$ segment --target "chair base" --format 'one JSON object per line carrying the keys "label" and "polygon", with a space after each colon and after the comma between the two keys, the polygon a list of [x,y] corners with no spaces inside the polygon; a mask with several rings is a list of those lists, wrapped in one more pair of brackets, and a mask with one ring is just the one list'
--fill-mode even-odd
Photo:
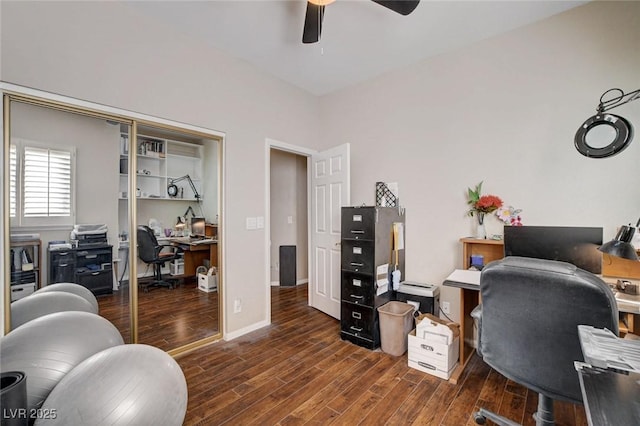
{"label": "chair base", "polygon": [[162,275],[161,270],[162,265],[159,262],[154,265],[154,280],[147,283],[141,283],[140,285],[144,292],[148,292],[150,287],[164,287],[172,289],[177,285],[177,281],[175,284],[169,281],[162,279]]}
{"label": "chair base", "polygon": [[163,280],[159,281],[158,280],[155,280],[144,283],[141,283],[140,286],[144,292],[148,292],[149,288],[156,287],[165,287],[169,289],[173,289],[176,285],[175,284],[168,281]]}
{"label": "chair base", "polygon": [[[541,394],[538,394],[538,407],[537,411],[533,416],[536,422],[536,426],[555,426],[553,410],[553,399],[550,398]],[[484,408],[480,408],[480,410],[474,413],[474,421],[478,424],[482,425],[485,424],[487,419],[492,421],[498,425],[503,426],[519,426],[520,424],[506,418]]]}

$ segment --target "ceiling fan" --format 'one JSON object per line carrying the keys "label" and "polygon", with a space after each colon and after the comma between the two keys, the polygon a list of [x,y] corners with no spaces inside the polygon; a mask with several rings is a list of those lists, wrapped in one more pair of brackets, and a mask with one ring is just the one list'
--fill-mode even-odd
{"label": "ceiling fan", "polygon": [[[319,41],[321,33],[325,6],[333,2],[335,0],[308,0],[307,5],[303,34],[303,43],[314,43]],[[418,6],[419,0],[372,0],[372,1],[393,11],[405,16],[409,14]]]}

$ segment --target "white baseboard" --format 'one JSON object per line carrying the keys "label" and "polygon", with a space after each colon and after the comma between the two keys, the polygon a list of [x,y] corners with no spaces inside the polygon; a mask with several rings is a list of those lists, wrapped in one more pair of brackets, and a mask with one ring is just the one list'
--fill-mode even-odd
{"label": "white baseboard", "polygon": [[265,320],[251,325],[242,329],[227,333],[224,335],[223,340],[228,341],[232,340],[239,337],[264,327],[270,325],[270,321]]}

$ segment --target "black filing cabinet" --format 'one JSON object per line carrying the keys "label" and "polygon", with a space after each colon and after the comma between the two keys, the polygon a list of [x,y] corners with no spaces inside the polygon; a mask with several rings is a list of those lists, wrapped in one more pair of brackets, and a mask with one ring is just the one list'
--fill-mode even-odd
{"label": "black filing cabinet", "polygon": [[112,245],[102,245],[104,246],[80,247],[72,249],[52,250],[49,251],[49,283],[70,282],[76,283],[84,286],[97,295],[111,293],[113,288],[112,255]]}
{"label": "black filing cabinet", "polygon": [[[391,273],[395,267],[395,256],[393,252],[393,231],[394,223],[402,223],[404,229],[405,215],[396,207],[364,207],[343,207],[341,218],[341,338],[369,349],[377,349],[380,345],[380,338],[377,308],[392,299]],[[398,268],[404,277],[404,250],[399,250],[398,255]],[[388,291],[378,293],[378,282],[383,282],[388,279]]]}

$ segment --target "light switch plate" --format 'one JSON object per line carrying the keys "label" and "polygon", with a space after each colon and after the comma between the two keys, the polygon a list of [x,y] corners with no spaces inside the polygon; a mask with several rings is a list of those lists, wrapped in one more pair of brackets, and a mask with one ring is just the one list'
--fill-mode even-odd
{"label": "light switch plate", "polygon": [[247,217],[246,220],[246,229],[249,230],[255,230],[257,227],[257,218],[255,217]]}
{"label": "light switch plate", "polygon": [[256,221],[257,225],[257,229],[263,229],[264,227],[264,217],[262,216],[260,216],[255,219],[257,219]]}

